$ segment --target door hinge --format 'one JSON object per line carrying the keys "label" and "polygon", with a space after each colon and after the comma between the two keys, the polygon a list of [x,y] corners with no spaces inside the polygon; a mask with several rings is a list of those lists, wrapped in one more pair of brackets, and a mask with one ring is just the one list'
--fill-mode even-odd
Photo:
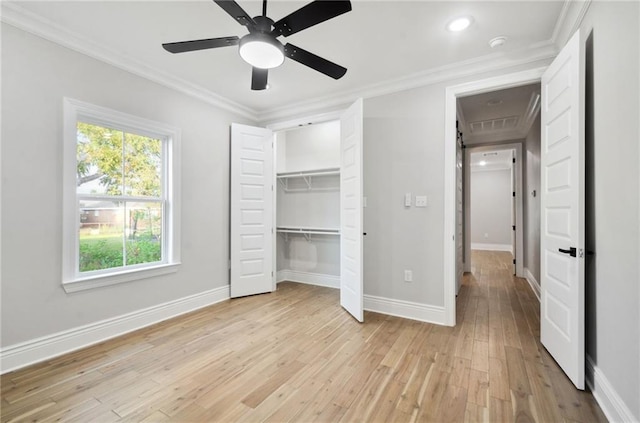
{"label": "door hinge", "polygon": [[512,194],[513,197],[516,197],[516,193],[515,190]]}
{"label": "door hinge", "polygon": [[514,158],[512,158],[512,163],[516,163],[516,159]]}
{"label": "door hinge", "polygon": [[231,269],[231,260],[228,260],[228,269]]}
{"label": "door hinge", "polygon": [[513,232],[514,231],[516,230],[516,226],[514,224],[512,227]]}
{"label": "door hinge", "polygon": [[513,259],[513,263],[515,266],[516,262],[516,259]]}

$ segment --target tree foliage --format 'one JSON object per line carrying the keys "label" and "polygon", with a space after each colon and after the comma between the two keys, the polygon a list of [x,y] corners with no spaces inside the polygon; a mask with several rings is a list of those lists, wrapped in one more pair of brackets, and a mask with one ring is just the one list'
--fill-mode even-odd
{"label": "tree foliage", "polygon": [[77,126],[77,185],[81,186],[97,179],[102,189],[93,191],[110,195],[153,196],[158,197],[161,193],[161,168],[162,144],[160,140],[81,122]]}

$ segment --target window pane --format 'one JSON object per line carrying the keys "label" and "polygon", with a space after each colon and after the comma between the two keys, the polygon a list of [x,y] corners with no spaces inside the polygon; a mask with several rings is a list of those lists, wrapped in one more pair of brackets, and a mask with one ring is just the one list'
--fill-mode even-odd
{"label": "window pane", "polygon": [[124,152],[125,156],[124,170],[125,180],[125,194],[133,196],[147,196],[160,198],[161,194],[162,156],[162,144],[161,140],[127,133],[125,136],[125,148]]}
{"label": "window pane", "polygon": [[143,263],[160,262],[162,259],[162,205],[160,202],[127,202],[126,205],[126,264],[130,265]]}
{"label": "window pane", "polygon": [[77,194],[121,195],[123,183],[122,178],[122,159],[123,133],[120,131],[86,123],[78,122],[77,127]]}
{"label": "window pane", "polygon": [[84,272],[119,267],[123,266],[124,207],[122,203],[102,201],[80,201],[79,250],[79,271]]}

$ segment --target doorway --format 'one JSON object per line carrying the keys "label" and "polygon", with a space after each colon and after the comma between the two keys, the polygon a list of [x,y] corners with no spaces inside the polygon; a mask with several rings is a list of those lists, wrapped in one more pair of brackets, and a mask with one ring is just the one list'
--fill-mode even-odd
{"label": "doorway", "polygon": [[[538,68],[530,70],[449,87],[446,89],[445,104],[445,189],[444,197],[445,201],[444,271],[445,285],[444,300],[446,325],[456,326],[456,307],[455,300],[457,287],[456,276],[456,206],[456,148],[457,130],[456,123],[458,116],[458,99],[475,95],[532,84],[539,84],[540,80],[545,68]],[[524,194],[522,184],[522,160],[517,160],[518,157],[522,157],[522,143],[512,145],[516,152],[516,165],[520,167],[520,178],[516,181],[516,201],[521,201],[517,197]],[[516,257],[516,276],[523,276],[522,261]],[[521,213],[519,219],[516,215],[516,232],[523,227]],[[516,245],[516,255],[524,249]],[[522,241],[522,234],[519,238],[516,234],[516,244]],[[470,257],[470,250],[465,256]],[[469,268],[466,263],[465,267]]]}
{"label": "doorway", "polygon": [[511,255],[511,273],[516,275],[516,256],[523,257],[518,248],[522,237],[521,233],[516,234],[518,212],[521,208],[516,201],[516,183],[518,179],[516,175],[516,149],[509,146],[486,146],[468,148],[468,159],[469,179],[463,190],[468,200],[466,213],[470,216],[465,230],[468,235],[465,239],[465,249],[473,267],[473,254],[468,251],[497,251],[506,252]]}

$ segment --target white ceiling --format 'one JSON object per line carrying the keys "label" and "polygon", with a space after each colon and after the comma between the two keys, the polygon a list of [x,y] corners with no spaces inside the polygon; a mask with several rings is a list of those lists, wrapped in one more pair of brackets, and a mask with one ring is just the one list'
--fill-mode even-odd
{"label": "white ceiling", "polygon": [[[3,2],[3,21],[28,29],[40,35],[54,34],[58,40],[75,40],[65,44],[91,55],[99,55],[127,69],[152,76],[159,81],[168,81],[200,96],[220,99],[259,117],[272,110],[293,109],[317,100],[344,97],[412,77],[456,68],[461,65],[499,59],[515,61],[544,50],[547,58],[550,51],[557,51],[554,41],[566,8],[564,1],[353,1],[353,11],[280,40],[290,42],[348,68],[347,74],[337,81],[290,60],[268,74],[271,89],[260,92],[250,90],[251,67],[239,57],[236,46],[174,55],[162,50],[161,43],[246,34],[246,29],[238,24],[212,1],[110,1],[49,1]],[[268,15],[276,21],[309,2],[273,0],[268,2]],[[461,33],[451,33],[444,28],[447,22],[460,15],[472,15],[475,21],[468,30]],[[253,0],[237,0],[250,15],[260,15],[262,2]],[[507,44],[499,49],[491,49],[487,41],[501,35],[509,37]],[[26,16],[31,24],[23,24]]]}
{"label": "white ceiling", "polygon": [[458,113],[459,128],[463,133],[463,141],[468,145],[508,140],[521,139],[526,137],[539,111],[540,101],[540,83],[517,87],[464,97],[458,99]]}

